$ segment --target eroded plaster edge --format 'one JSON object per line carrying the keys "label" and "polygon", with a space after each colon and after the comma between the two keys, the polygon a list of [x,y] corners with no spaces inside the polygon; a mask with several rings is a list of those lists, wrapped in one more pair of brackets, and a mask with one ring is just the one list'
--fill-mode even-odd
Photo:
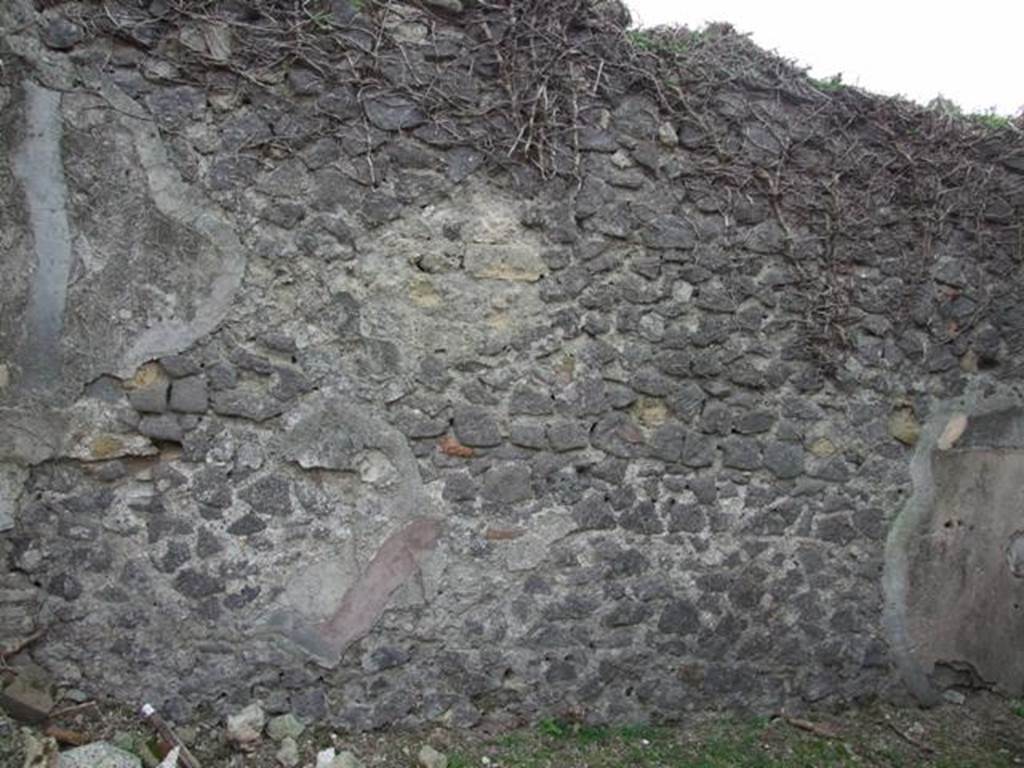
{"label": "eroded plaster edge", "polygon": [[[222,255],[217,273],[209,276],[209,288],[203,300],[198,302],[195,317],[187,321],[164,322],[141,332],[132,347],[124,353],[115,370],[105,371],[124,378],[130,376],[141,363],[154,358],[183,351],[200,338],[216,330],[228,314],[233,297],[243,282],[247,261],[241,242],[226,216],[215,212],[215,204],[186,184],[170,159],[153,118],[147,111],[101,73],[63,58],[44,55],[38,40],[32,34],[0,34],[0,38],[25,64],[29,79],[25,85],[61,93],[94,94],[103,99],[119,116],[119,121],[131,134],[154,206],[163,215],[206,238]],[[34,18],[35,13],[25,0],[13,0],[10,4],[0,2],[0,29],[10,20]],[[24,24],[11,24],[13,30]]]}
{"label": "eroded plaster edge", "polygon": [[208,293],[197,304],[197,311],[193,319],[164,322],[142,332],[122,357],[117,374],[122,377],[130,376],[141,363],[153,358],[183,351],[198,339],[214,331],[227,316],[234,296],[242,284],[246,269],[245,251],[233,227],[221,216],[211,212],[213,204],[185,183],[169,158],[154,121],[139,105],[109,81],[98,77],[94,85],[103,98],[123,115],[122,122],[131,134],[142,166],[145,172],[152,200],[159,212],[205,238],[222,254],[218,272],[210,277]]}

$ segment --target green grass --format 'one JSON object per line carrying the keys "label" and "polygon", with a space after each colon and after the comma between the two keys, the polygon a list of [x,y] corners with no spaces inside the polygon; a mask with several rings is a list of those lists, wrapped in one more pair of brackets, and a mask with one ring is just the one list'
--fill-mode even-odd
{"label": "green grass", "polygon": [[[1023,757],[1024,699],[1009,700],[990,697],[959,707],[905,710],[881,704],[841,713],[822,712],[806,714],[804,720],[705,713],[681,725],[604,725],[580,723],[566,718],[551,718],[495,736],[477,737],[471,732],[395,732],[345,736],[340,743],[357,753],[364,764],[390,768],[408,768],[424,742],[449,754],[449,768],[710,768],[1002,768],[1018,765]],[[106,710],[75,726],[93,738],[110,740],[148,738],[132,711]],[[195,749],[204,766],[228,765],[236,757],[234,749],[222,740],[222,723],[202,727]],[[314,753],[328,744],[338,744],[338,735],[325,726],[306,730],[298,742],[306,764],[311,764]],[[0,765],[23,765],[22,738],[16,730],[0,738]],[[272,767],[277,744],[266,738],[247,765]]]}
{"label": "green grass", "polygon": [[811,81],[818,90],[824,93],[835,93],[841,91],[847,87],[843,82],[841,73],[836,74],[824,79],[811,78]]}
{"label": "green grass", "polygon": [[997,114],[994,109],[982,112],[965,113],[962,108],[950,99],[939,95],[929,103],[927,107],[950,117],[965,120],[985,129],[996,131],[1014,127],[1012,117]]}
{"label": "green grass", "polygon": [[544,719],[538,725],[538,731],[543,735],[552,738],[562,738],[567,735],[568,731],[566,726],[556,719]]}
{"label": "green grass", "polygon": [[781,720],[724,717],[694,728],[647,726],[607,726],[572,723],[556,719],[543,720],[531,728],[518,730],[500,739],[486,751],[475,754],[461,753],[452,756],[450,768],[468,768],[483,765],[482,758],[486,753],[490,764],[508,768],[850,768],[869,765],[884,768],[907,768],[926,765],[935,768],[1008,768],[1013,764],[1008,755],[954,741],[937,743],[935,753],[925,759],[917,749],[889,731],[880,730],[871,741],[854,731],[833,739],[802,731]]}
{"label": "green grass", "polygon": [[664,31],[634,30],[626,31],[627,37],[634,47],[647,52],[674,55],[681,55],[687,53],[692,45],[690,40],[698,38],[700,33],[691,31],[685,38],[681,35]]}
{"label": "green grass", "polygon": [[974,113],[966,115],[966,119],[982,127],[992,130],[1000,130],[1012,127],[1012,123],[1011,118],[993,113]]}
{"label": "green grass", "polygon": [[[767,720],[738,721],[728,720],[716,726],[702,738],[691,742],[680,738],[677,729],[639,725],[620,727],[578,725],[551,719],[539,722],[533,733],[519,732],[500,740],[495,760],[507,768],[553,768],[557,766],[587,766],[591,768],[731,768],[812,768],[854,765],[846,746],[830,741],[802,740],[781,758],[769,754],[760,740],[772,726]],[[470,762],[461,756],[456,766],[467,766]]]}

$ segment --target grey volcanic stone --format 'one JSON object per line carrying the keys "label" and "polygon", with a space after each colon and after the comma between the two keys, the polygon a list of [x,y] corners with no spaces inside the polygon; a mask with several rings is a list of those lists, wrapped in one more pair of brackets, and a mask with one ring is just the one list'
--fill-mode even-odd
{"label": "grey volcanic stone", "polygon": [[174,589],[187,597],[198,599],[210,597],[225,592],[224,582],[208,574],[190,569],[186,569],[177,575],[173,583]]}
{"label": "grey volcanic stone", "polygon": [[732,430],[733,418],[732,410],[726,405],[719,403],[709,403],[704,409],[699,422],[702,431],[715,434],[726,435]]}
{"label": "grey volcanic stone", "polygon": [[665,216],[657,219],[643,231],[643,241],[646,246],[655,249],[665,249],[688,250],[694,248],[697,242],[695,228],[686,220],[673,216]]}
{"label": "grey volcanic stone", "polygon": [[146,415],[139,421],[139,432],[151,439],[174,442],[182,442],[184,433],[177,417],[172,414]]}
{"label": "grey volcanic stone", "polygon": [[238,536],[249,536],[261,532],[267,528],[267,524],[262,518],[255,514],[250,512],[238,519],[227,528],[228,533]]}
{"label": "grey volcanic stone", "polygon": [[169,402],[171,410],[186,413],[203,413],[207,410],[208,404],[206,381],[203,376],[189,376],[177,379],[171,381],[170,398]]}
{"label": "grey volcanic stone", "polygon": [[279,201],[266,205],[260,212],[260,217],[270,223],[285,229],[293,229],[306,217],[306,209],[300,204],[288,201]]}
{"label": "grey volcanic stone", "polygon": [[761,447],[754,439],[731,437],[722,441],[723,457],[723,464],[728,467],[744,470],[755,470],[761,467],[763,463]]}
{"label": "grey volcanic stone", "polygon": [[699,533],[707,528],[707,516],[701,507],[696,504],[679,504],[673,503],[668,513],[668,531],[674,532]]}
{"label": "grey volcanic stone", "polygon": [[674,389],[667,397],[667,402],[680,419],[687,420],[700,413],[707,396],[701,387],[693,382],[686,382],[681,386]]}
{"label": "grey volcanic stone", "polygon": [[234,388],[238,383],[238,369],[232,364],[225,361],[216,361],[205,369],[206,378],[210,388],[214,390],[221,390]]}
{"label": "grey volcanic stone", "polygon": [[652,442],[652,456],[666,462],[677,462],[683,458],[685,442],[690,434],[682,427],[676,424],[666,424],[661,426],[655,431]]}
{"label": "grey volcanic stone", "polygon": [[547,436],[551,446],[556,451],[567,451],[585,448],[589,445],[589,433],[583,425],[573,422],[556,422],[547,426]]}
{"label": "grey volcanic stone", "polygon": [[292,695],[291,702],[293,713],[298,717],[309,722],[317,722],[322,720],[326,713],[328,705],[326,693],[322,686],[308,686]]}
{"label": "grey volcanic stone", "polygon": [[533,493],[531,485],[531,473],[529,467],[519,464],[507,464],[498,466],[487,471],[483,478],[482,495],[485,500],[503,504],[511,504],[525,501],[532,497]]}
{"label": "grey volcanic stone", "polygon": [[680,461],[687,466],[696,468],[708,466],[714,463],[715,453],[715,442],[711,438],[691,430],[685,435]]}
{"label": "grey volcanic stone", "polygon": [[55,50],[66,51],[72,49],[84,39],[84,33],[81,27],[65,18],[59,17],[52,20],[46,25],[43,35],[43,41],[46,46]]}
{"label": "grey volcanic stone", "polygon": [[319,75],[309,69],[302,67],[294,67],[288,71],[287,81],[288,85],[292,92],[300,96],[314,96],[319,94],[323,88],[323,82]]}
{"label": "grey volcanic stone", "polygon": [[166,373],[173,378],[179,378],[189,376],[200,373],[201,369],[198,363],[190,355],[185,354],[181,355],[172,355],[160,358],[160,364]]}
{"label": "grey volcanic stone", "polygon": [[64,572],[57,575],[51,580],[47,586],[47,591],[51,594],[58,596],[69,602],[77,600],[81,596],[83,589],[81,584],[75,576],[67,572]]}
{"label": "grey volcanic stone", "polygon": [[542,425],[536,424],[523,424],[513,424],[510,430],[509,441],[515,445],[533,449],[542,449],[548,447],[548,440],[546,431]]}
{"label": "grey volcanic stone", "polygon": [[584,530],[605,530],[614,528],[617,523],[611,505],[603,496],[596,493],[591,493],[586,496],[573,507],[573,517],[579,529]]}
{"label": "grey volcanic stone", "polygon": [[233,494],[225,471],[215,467],[206,467],[198,472],[193,478],[193,493],[197,501],[203,504],[218,508],[225,508],[231,505]]}
{"label": "grey volcanic stone", "polygon": [[181,127],[193,118],[197,117],[206,106],[206,96],[202,90],[189,86],[164,87],[155,91],[146,98],[147,105],[154,116],[161,125],[171,129]]}
{"label": "grey volcanic stone", "polygon": [[413,101],[397,95],[381,95],[368,98],[364,103],[364,108],[368,119],[375,126],[381,129],[391,131],[414,128],[426,121],[426,117]]}
{"label": "grey volcanic stone", "polygon": [[766,411],[753,411],[743,415],[734,423],[734,429],[741,434],[756,434],[770,431],[777,419],[774,414]]}
{"label": "grey volcanic stone", "polygon": [[690,477],[687,484],[689,488],[694,494],[699,502],[703,504],[710,504],[717,500],[718,496],[717,487],[717,483],[713,477]]}
{"label": "grey volcanic stone", "polygon": [[673,600],[663,609],[658,622],[658,628],[659,632],[683,635],[689,635],[697,632],[700,628],[699,614],[695,607],[687,600]]}
{"label": "grey volcanic stone", "polygon": [[281,517],[286,517],[292,514],[293,509],[290,494],[291,484],[284,478],[272,475],[268,475],[261,478],[239,493],[239,497],[250,505],[255,512]]}
{"label": "grey volcanic stone", "polygon": [[199,558],[208,558],[223,551],[224,546],[220,539],[212,532],[206,528],[202,528],[197,532],[196,553]]}
{"label": "grey volcanic stone", "polygon": [[612,413],[600,420],[593,429],[591,438],[594,446],[614,456],[622,458],[636,458],[644,452],[644,444],[645,436],[638,426],[624,413]]}
{"label": "grey volcanic stone", "polygon": [[650,501],[644,501],[637,504],[619,516],[618,523],[624,529],[647,535],[653,535],[664,532],[664,524],[658,515],[654,503]]}
{"label": "grey volcanic stone", "polygon": [[445,479],[443,494],[443,498],[447,501],[457,502],[460,501],[469,501],[476,498],[478,486],[476,481],[467,473],[461,472],[447,475]]}
{"label": "grey volcanic stone", "polygon": [[447,166],[446,175],[451,181],[458,183],[464,180],[481,167],[484,162],[484,156],[479,151],[465,147],[457,147],[447,152]]}
{"label": "grey volcanic stone", "polygon": [[172,573],[176,571],[191,559],[191,550],[185,542],[172,540],[167,542],[167,547],[164,556],[158,559],[158,568],[165,573]]}
{"label": "grey volcanic stone", "polygon": [[211,398],[211,408],[217,414],[247,419],[257,422],[262,422],[279,415],[285,410],[285,405],[254,386],[250,387],[223,390],[214,392]]}
{"label": "grey volcanic stone", "polygon": [[580,149],[587,151],[612,153],[618,150],[619,146],[615,137],[611,132],[594,127],[589,126],[585,126],[579,129],[579,143]]}
{"label": "grey volcanic stone", "polygon": [[804,467],[804,449],[800,444],[790,443],[772,442],[767,447],[764,453],[764,462],[766,467],[781,479],[792,479],[803,473]]}
{"label": "grey volcanic stone", "polygon": [[499,445],[502,441],[502,436],[497,421],[487,408],[476,406],[464,405],[454,407],[453,428],[455,435],[463,445],[474,447],[489,447]]}
{"label": "grey volcanic stone", "polygon": [[602,622],[606,627],[616,627],[633,626],[641,623],[647,619],[651,613],[650,607],[640,602],[633,600],[624,600],[617,603],[613,609],[605,616]]}
{"label": "grey volcanic stone", "polygon": [[545,416],[553,413],[554,402],[549,395],[527,385],[519,385],[513,392],[510,400],[509,409],[510,414],[517,415]]}

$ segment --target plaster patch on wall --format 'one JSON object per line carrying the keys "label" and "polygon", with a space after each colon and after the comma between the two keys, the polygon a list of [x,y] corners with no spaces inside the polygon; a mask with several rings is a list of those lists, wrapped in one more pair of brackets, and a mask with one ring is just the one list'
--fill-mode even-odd
{"label": "plaster patch on wall", "polygon": [[[122,357],[119,368],[120,375],[126,375],[147,359],[184,350],[197,339],[213,331],[223,320],[244,277],[246,261],[242,247],[231,225],[210,202],[197,195],[195,189],[187,186],[170,160],[160,135],[149,120],[128,118],[122,121],[131,133],[139,159],[145,172],[151,198],[159,212],[203,238],[214,251],[217,258],[201,260],[197,266],[203,274],[203,292],[192,298],[192,311],[184,316],[164,318],[141,331]],[[138,106],[117,88],[108,83],[102,84],[104,98],[126,116],[138,113]]]}
{"label": "plaster patch on wall", "polygon": [[[394,531],[377,550],[372,559],[355,581],[351,583],[351,553],[347,559],[341,552],[336,562],[325,561],[299,574],[286,593],[294,598],[296,602],[272,613],[259,632],[278,635],[307,654],[319,665],[330,668],[336,666],[349,646],[369,632],[385,610],[393,594],[420,570],[421,562],[433,552],[442,529],[437,519],[419,518]],[[310,603],[309,595],[319,593],[311,611],[301,603]],[[324,611],[333,601],[337,601],[329,611]],[[318,612],[323,618],[315,620]]]}
{"label": "plaster patch on wall", "polygon": [[13,169],[23,188],[28,210],[36,258],[26,318],[28,335],[27,344],[31,351],[20,360],[24,374],[23,387],[50,389],[59,383],[61,368],[60,351],[69,276],[72,259],[70,230],[67,211],[67,189],[61,152],[62,136],[61,94],[27,81],[23,85],[26,103],[26,133],[24,142],[14,156]]}
{"label": "plaster patch on wall", "polygon": [[537,567],[547,556],[551,545],[568,535],[578,528],[570,513],[564,510],[553,509],[540,513],[530,520],[528,532],[520,538],[516,538],[508,547],[507,558],[507,568],[513,572],[529,570]]}
{"label": "plaster patch on wall", "polygon": [[[436,547],[441,531],[441,521],[432,516],[435,502],[423,486],[416,462],[403,436],[368,410],[368,406],[351,402],[335,393],[325,392],[312,396],[285,418],[286,430],[280,445],[285,457],[307,471],[346,476],[350,482],[349,499],[372,494],[378,497],[353,522],[353,537],[337,551],[300,566],[287,577],[285,589],[256,627],[255,634],[276,636],[325,667],[335,667],[350,644],[367,634],[390,604],[393,595],[421,572]],[[375,531],[385,530],[383,542]]]}
{"label": "plaster patch on wall", "polygon": [[886,625],[900,673],[912,693],[925,704],[938,703],[943,688],[953,684],[983,685],[1019,696],[1024,689],[1024,665],[1017,650],[1024,627],[1024,585],[1018,576],[1021,534],[1020,509],[1024,471],[1024,442],[1012,439],[1021,433],[1024,411],[1003,401],[979,402],[970,396],[935,415],[924,429],[911,468],[915,492],[891,530],[887,545],[884,584],[886,596]]}

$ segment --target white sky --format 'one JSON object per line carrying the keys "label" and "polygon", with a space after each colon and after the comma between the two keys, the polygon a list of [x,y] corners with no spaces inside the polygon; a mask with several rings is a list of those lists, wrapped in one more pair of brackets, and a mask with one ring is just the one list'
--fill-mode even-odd
{"label": "white sky", "polygon": [[940,93],[968,112],[982,112],[994,108],[999,114],[1016,114],[1024,105],[1024,0],[934,0],[925,3],[918,0],[848,0],[844,2],[789,0],[626,0],[635,22],[642,26],[672,23],[698,28],[708,21],[727,21],[741,33],[751,33],[755,43],[811,68],[812,76],[823,78],[842,72],[844,82],[886,95],[900,94],[924,104]]}

